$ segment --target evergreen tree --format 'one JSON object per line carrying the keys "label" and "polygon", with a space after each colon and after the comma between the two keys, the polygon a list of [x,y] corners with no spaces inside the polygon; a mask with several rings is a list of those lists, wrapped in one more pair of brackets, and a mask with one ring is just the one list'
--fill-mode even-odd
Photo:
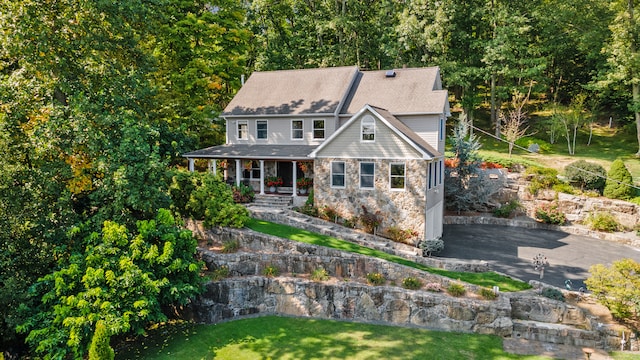
{"label": "evergreen tree", "polygon": [[115,356],[114,350],[111,348],[109,343],[110,339],[107,329],[103,321],[97,321],[96,326],[89,350],[89,360],[113,360]]}
{"label": "evergreen tree", "polygon": [[477,137],[473,134],[469,135],[469,126],[463,117],[453,130],[453,135],[450,140],[455,156],[453,160],[453,166],[445,168],[445,175],[447,179],[445,190],[445,200],[447,208],[460,212],[463,211],[486,211],[489,205],[491,196],[503,186],[503,182],[499,180],[493,180],[484,172],[480,171],[481,160],[478,155],[478,151],[481,146]]}
{"label": "evergreen tree", "polygon": [[631,198],[635,195],[635,191],[633,187],[633,181],[632,176],[621,159],[617,159],[613,163],[608,173],[606,183],[603,194],[606,197],[614,199],[621,199],[625,200]]}

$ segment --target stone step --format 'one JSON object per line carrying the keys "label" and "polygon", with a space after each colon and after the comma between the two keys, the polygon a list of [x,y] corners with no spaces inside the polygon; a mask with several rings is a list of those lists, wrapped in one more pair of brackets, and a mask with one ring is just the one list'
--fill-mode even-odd
{"label": "stone step", "polygon": [[287,208],[292,206],[293,200],[291,196],[266,195],[256,195],[253,204],[256,206],[275,208]]}

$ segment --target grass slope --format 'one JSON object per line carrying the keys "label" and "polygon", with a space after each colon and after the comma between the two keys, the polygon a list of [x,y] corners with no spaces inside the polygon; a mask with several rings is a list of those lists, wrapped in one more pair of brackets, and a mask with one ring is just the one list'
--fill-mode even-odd
{"label": "grass slope", "polygon": [[540,360],[550,358],[537,356],[524,356],[505,353],[502,348],[502,341],[498,336],[453,333],[357,323],[269,316],[240,320],[212,325],[194,325],[186,323],[166,325],[149,332],[148,336],[138,341],[135,347],[120,349],[115,358],[126,359],[230,359],[234,360],[263,359],[429,359],[435,360],[476,359],[508,360],[513,359]]}
{"label": "grass slope", "polygon": [[493,272],[483,273],[478,273],[456,272],[433,268],[425,265],[414,262],[398,256],[325,235],[315,233],[293,227],[255,219],[252,219],[246,226],[255,231],[296,241],[327,247],[358,254],[374,257],[428,272],[459,280],[473,284],[486,287],[499,286],[501,290],[509,292],[529,289],[530,285]]}

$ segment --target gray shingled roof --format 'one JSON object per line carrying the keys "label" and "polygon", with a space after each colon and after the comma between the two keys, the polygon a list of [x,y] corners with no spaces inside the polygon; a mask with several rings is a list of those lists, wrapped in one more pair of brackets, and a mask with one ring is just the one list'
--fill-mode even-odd
{"label": "gray shingled roof", "polygon": [[386,77],[386,71],[370,71],[360,72],[353,91],[349,96],[341,113],[352,115],[358,112],[365,104],[374,104],[396,115],[407,114],[431,114],[446,113],[447,98],[448,94],[446,90],[441,90],[441,85],[439,81],[439,70],[436,66],[426,68],[418,68],[396,69],[394,77]]}
{"label": "gray shingled roof", "polygon": [[182,156],[188,158],[203,158],[220,159],[235,158],[240,159],[244,158],[251,159],[278,160],[286,160],[307,159],[307,157],[318,145],[256,145],[234,144],[227,144],[207,148],[183,154]]}
{"label": "gray shingled roof", "polygon": [[289,115],[312,114],[326,113],[331,114],[335,113],[347,94],[358,70],[355,66],[345,67],[324,68],[259,72],[254,72],[239,91],[223,112],[222,116],[263,115],[275,114]]}

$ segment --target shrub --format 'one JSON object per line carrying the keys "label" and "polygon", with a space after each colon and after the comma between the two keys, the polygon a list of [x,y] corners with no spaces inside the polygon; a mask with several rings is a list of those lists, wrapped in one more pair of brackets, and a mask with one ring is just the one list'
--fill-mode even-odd
{"label": "shrub", "polygon": [[233,253],[238,251],[240,247],[239,241],[235,239],[231,240],[229,240],[223,243],[222,249],[221,252],[224,253]]}
{"label": "shrub", "polygon": [[385,280],[384,276],[380,273],[367,273],[366,276],[367,281],[370,285],[374,285],[376,286],[384,284]]}
{"label": "shrub", "polygon": [[418,243],[418,248],[422,249],[423,251],[423,256],[431,257],[430,256],[435,253],[438,253],[444,249],[444,241],[439,238],[437,239],[423,240]]}
{"label": "shrub", "polygon": [[640,264],[631,259],[622,259],[612,263],[611,267],[607,267],[601,264],[596,264],[589,269],[590,276],[585,282],[592,294],[604,305],[611,311],[613,316],[619,319],[626,319],[633,316],[638,317],[640,308],[639,304],[640,294]]}
{"label": "shrub", "polygon": [[339,214],[336,209],[330,206],[326,205],[319,211],[319,217],[325,220],[336,222],[339,217]]}
{"label": "shrub", "polygon": [[402,280],[402,287],[406,288],[407,289],[414,290],[418,289],[422,287],[422,281],[419,279],[415,277],[408,277]]}
{"label": "shrub", "polygon": [[569,184],[562,182],[556,183],[558,184],[553,185],[552,189],[557,192],[560,192],[568,194],[572,194],[572,195],[576,193],[574,187]]}
{"label": "shrub", "polygon": [[363,225],[364,229],[367,233],[374,234],[377,227],[381,224],[382,220],[381,216],[379,211],[375,213],[369,212],[363,204],[361,207],[363,211],[359,218],[360,223]]}
{"label": "shrub", "polygon": [[634,203],[635,204],[640,205],[640,196],[636,197],[630,200],[630,202]]}
{"label": "shrub", "polygon": [[447,287],[447,292],[451,295],[457,297],[463,296],[466,292],[466,291],[465,287],[461,284],[457,282],[451,282]]}
{"label": "shrub", "polygon": [[262,274],[267,277],[273,277],[278,276],[279,272],[279,269],[275,266],[271,264],[270,264],[263,269]]}
{"label": "shrub", "polygon": [[314,190],[312,187],[309,191],[309,193],[306,201],[305,202],[305,206],[309,206],[314,207]]}
{"label": "shrub", "polygon": [[566,217],[564,213],[559,210],[557,202],[553,202],[555,203],[545,204],[536,209],[535,214],[536,219],[548,224],[552,224],[561,225],[566,222]]}
{"label": "shrub", "polygon": [[565,175],[567,179],[571,184],[586,190],[595,190],[602,194],[605,184],[606,171],[601,165],[583,160],[579,160],[570,164],[565,167]]}
{"label": "shrub", "polygon": [[497,298],[498,295],[491,289],[483,287],[483,288],[480,289],[479,295],[485,299],[489,300],[493,300]]}
{"label": "shrub", "polygon": [[417,232],[411,229],[403,229],[399,227],[395,226],[390,226],[386,231],[387,234],[393,241],[407,244],[411,244],[410,240],[418,236]]}
{"label": "shrub", "polygon": [[565,298],[561,291],[557,289],[553,288],[544,288],[541,293],[541,295],[550,299],[564,302]]}
{"label": "shrub", "polygon": [[313,271],[311,275],[311,279],[314,281],[325,281],[329,279],[329,273],[323,267],[319,267]]}
{"label": "shrub", "polygon": [[305,205],[301,207],[295,208],[295,210],[301,213],[306,215],[315,217],[318,216],[318,209],[312,205],[309,205],[305,203]]}
{"label": "shrub", "polygon": [[528,190],[531,194],[536,195],[540,190],[552,188],[552,187],[560,182],[557,176],[558,174],[555,169],[547,168],[543,168],[535,166],[531,166],[526,169],[525,173],[529,178],[529,183]]}
{"label": "shrub", "polygon": [[632,176],[621,159],[618,159],[613,162],[608,174],[604,190],[603,195],[609,198],[626,200],[632,198],[635,194],[635,190],[632,186],[633,182]]}
{"label": "shrub", "polygon": [[222,279],[228,277],[230,272],[228,267],[226,266],[221,266],[211,272],[211,278],[213,281],[217,281]]}
{"label": "shrub", "polygon": [[239,204],[229,204],[229,205],[222,207],[218,213],[215,220],[205,220],[202,225],[209,226],[217,225],[221,226],[237,228],[242,228],[250,219],[249,211],[243,206]]}
{"label": "shrub", "polygon": [[537,144],[539,147],[539,153],[548,153],[552,152],[552,145],[547,142],[547,141],[540,139],[532,137],[524,137],[519,139],[514,143],[517,145],[528,149],[532,144]]}
{"label": "shrub", "polygon": [[239,186],[233,186],[232,188],[233,194],[233,198],[235,203],[249,203],[253,201],[255,197],[255,193],[252,187],[241,183]]}
{"label": "shrub", "polygon": [[596,212],[588,215],[585,219],[585,223],[591,230],[607,232],[614,232],[620,230],[620,224],[616,220],[614,216],[609,213],[603,212]]}
{"label": "shrub", "polygon": [[352,229],[356,227],[359,221],[358,217],[357,216],[353,216],[352,218],[346,219],[343,220],[343,226],[347,227],[348,228],[352,228]]}
{"label": "shrub", "polygon": [[440,283],[427,283],[425,286],[425,290],[432,292],[440,292],[442,291],[442,287]]}
{"label": "shrub", "polygon": [[510,201],[510,202],[499,207],[494,209],[493,212],[494,216],[502,218],[508,218],[512,216],[514,212],[518,210],[522,207],[520,203],[516,200],[515,199]]}

